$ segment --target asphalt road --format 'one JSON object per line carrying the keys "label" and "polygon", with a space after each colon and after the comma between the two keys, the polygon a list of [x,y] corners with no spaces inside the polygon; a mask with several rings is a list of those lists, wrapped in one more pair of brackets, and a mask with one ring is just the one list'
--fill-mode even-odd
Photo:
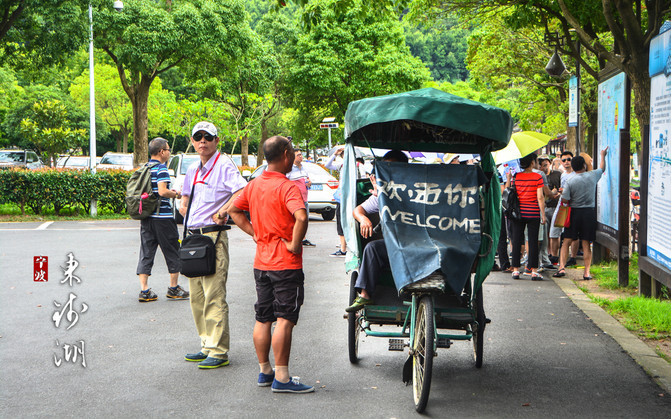
{"label": "asphalt road", "polygon": [[[168,281],[167,270],[159,252],[150,285],[160,296],[157,302],[141,304],[136,301],[140,286],[134,273],[139,249],[139,222],[129,221],[72,222],[0,224],[0,418],[41,417],[98,417],[133,418],[137,417],[402,418],[416,417],[411,388],[401,383],[401,368],[407,354],[387,351],[386,339],[366,338],[360,345],[361,363],[351,366],[347,357],[346,321],[342,319],[348,296],[348,281],[341,259],[328,258],[337,243],[334,223],[313,218],[307,236],[318,246],[305,249],[306,299],[295,331],[290,372],[316,387],[316,393],[303,395],[272,394],[269,388],[256,387],[258,368],[251,337],[255,296],[252,272],[254,242],[235,227],[229,232],[231,263],[228,285],[231,331],[231,366],[213,370],[198,370],[195,364],[183,361],[183,354],[198,350],[198,341],[187,301],[169,301],[164,297]],[[475,369],[470,342],[455,342],[451,349],[439,349],[434,364],[430,399],[425,415],[429,417],[634,417],[659,418],[671,416],[671,395],[665,394],[621,348],[597,327],[551,282],[512,281],[508,275],[493,273],[484,284],[485,309],[492,320],[486,331],[484,367]],[[65,317],[58,329],[52,320],[56,303],[66,303],[71,292],[75,294],[74,307],[80,312],[83,302],[89,307],[69,331]],[[53,356],[63,358],[62,344],[84,342],[85,365],[65,361],[57,368]],[[49,282],[33,282],[33,256],[49,256]],[[75,273],[81,280],[81,284],[62,284],[64,265],[70,251],[79,263]]]}

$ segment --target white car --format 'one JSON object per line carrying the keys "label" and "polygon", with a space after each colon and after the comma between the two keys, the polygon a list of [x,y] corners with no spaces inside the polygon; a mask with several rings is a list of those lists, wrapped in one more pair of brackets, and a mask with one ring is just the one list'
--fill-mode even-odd
{"label": "white car", "polygon": [[[319,165],[303,161],[302,165],[308,173],[312,183],[308,191],[308,206],[310,212],[319,213],[325,221],[331,221],[335,216],[335,211],[336,203],[334,199],[334,195],[339,185],[339,181]],[[250,177],[251,180],[261,175],[266,168],[266,165],[262,165],[255,170]]]}
{"label": "white car", "polygon": [[66,168],[86,170],[89,169],[90,159],[88,156],[63,156],[58,159],[56,167],[61,168]]}
{"label": "white car", "polygon": [[[171,183],[170,188],[181,192],[183,185],[187,170],[191,165],[200,161],[200,156],[196,153],[177,153],[179,154],[172,155],[167,165],[171,178]],[[181,204],[181,200],[177,200],[173,199],[173,214],[177,223],[183,223],[183,218],[179,211]],[[221,154],[223,158],[228,158],[232,161],[231,157],[224,153]]]}
{"label": "white car", "polygon": [[99,164],[97,164],[97,169],[102,170],[116,169],[129,170],[134,170],[133,161],[133,153],[126,153],[106,152],[102,157]]}

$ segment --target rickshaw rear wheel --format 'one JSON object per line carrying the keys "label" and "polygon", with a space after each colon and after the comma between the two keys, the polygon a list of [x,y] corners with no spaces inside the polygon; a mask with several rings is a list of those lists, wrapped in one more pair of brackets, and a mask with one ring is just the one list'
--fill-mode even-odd
{"label": "rickshaw rear wheel", "polygon": [[477,322],[477,329],[474,331],[472,339],[473,343],[473,352],[476,368],[481,368],[483,363],[484,347],[484,334],[486,323],[483,302],[483,291],[481,286],[474,300],[474,305],[475,319]]}
{"label": "rickshaw rear wheel", "polygon": [[434,313],[433,302],[431,296],[425,296],[420,299],[417,309],[414,332],[414,338],[412,343],[413,369],[413,394],[415,403],[416,411],[422,413],[425,409],[428,401],[430,390],[432,374],[432,366],[434,354],[434,321],[433,317]]}
{"label": "rickshaw rear wheel", "polygon": [[[348,313],[348,345],[349,359],[351,363],[355,364],[359,362],[358,353],[358,348],[360,329],[358,323],[358,319],[360,316],[360,311]],[[351,275],[350,283],[349,304],[352,304],[357,296],[355,286],[358,276],[358,272],[354,271]]]}

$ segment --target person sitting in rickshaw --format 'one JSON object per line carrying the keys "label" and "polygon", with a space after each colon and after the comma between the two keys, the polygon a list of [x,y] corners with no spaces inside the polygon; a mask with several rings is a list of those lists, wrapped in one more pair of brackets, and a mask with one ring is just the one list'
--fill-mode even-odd
{"label": "person sitting in rickshaw", "polygon": [[[380,239],[369,242],[364,249],[357,279],[355,286],[359,294],[351,305],[345,309],[348,312],[355,312],[361,309],[365,306],[373,303],[372,297],[374,293],[377,279],[383,271],[390,270],[390,264],[384,239]],[[365,239],[372,236],[374,227],[368,216],[369,214],[378,213],[379,211],[378,197],[375,191],[371,196],[360,205],[357,206],[353,212],[354,219],[359,223],[361,236]],[[408,161],[406,154],[399,150],[391,150],[385,154],[382,160],[388,162],[398,162],[407,163]],[[374,178],[371,174],[374,189],[376,184]]]}

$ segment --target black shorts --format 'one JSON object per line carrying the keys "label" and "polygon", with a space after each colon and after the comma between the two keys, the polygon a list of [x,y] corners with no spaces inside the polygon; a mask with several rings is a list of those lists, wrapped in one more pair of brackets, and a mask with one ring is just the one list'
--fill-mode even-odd
{"label": "black shorts", "polygon": [[571,208],[570,222],[570,226],[564,229],[564,237],[574,240],[581,240],[593,242],[596,238],[596,227],[597,223],[596,214],[596,208],[592,207],[593,208]]}
{"label": "black shorts", "polygon": [[304,298],[304,274],[302,269],[292,270],[270,271],[263,271],[254,269],[254,275],[256,284],[257,300],[255,304],[256,320],[262,323],[273,322],[278,318],[282,318],[296,324],[299,316],[300,308],[302,306]]}

